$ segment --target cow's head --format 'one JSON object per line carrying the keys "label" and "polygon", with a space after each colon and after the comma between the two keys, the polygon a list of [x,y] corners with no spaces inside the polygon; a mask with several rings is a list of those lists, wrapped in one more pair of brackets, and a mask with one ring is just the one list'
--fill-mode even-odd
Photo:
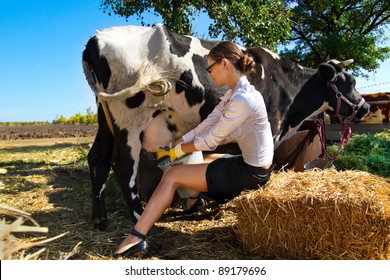
{"label": "cow's head", "polygon": [[332,60],[327,63],[321,64],[318,69],[317,75],[320,81],[324,82],[326,86],[325,100],[328,104],[329,107],[326,111],[329,115],[353,119],[360,120],[369,113],[369,104],[365,102],[364,98],[361,96],[355,88],[356,82],[353,76],[345,71],[345,68],[353,62],[353,60],[349,60],[340,62],[336,60]]}
{"label": "cow's head", "polygon": [[345,71],[345,67],[353,62],[351,60],[340,62],[333,60],[319,66],[317,72],[306,82],[292,102],[283,121],[279,134],[275,136],[275,148],[282,142],[294,135],[304,121],[309,119],[325,111],[332,116],[337,115],[344,118],[357,119],[361,119],[369,113],[369,106],[355,88],[355,79]]}

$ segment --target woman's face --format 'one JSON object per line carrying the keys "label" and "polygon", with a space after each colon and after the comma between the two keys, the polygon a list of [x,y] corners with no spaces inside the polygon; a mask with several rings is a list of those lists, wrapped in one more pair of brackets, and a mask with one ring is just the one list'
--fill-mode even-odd
{"label": "woman's face", "polygon": [[227,71],[226,65],[227,61],[226,59],[220,60],[215,60],[211,58],[208,58],[208,65],[207,70],[214,81],[214,82],[217,87],[222,86],[226,84],[226,73],[227,75],[226,69]]}

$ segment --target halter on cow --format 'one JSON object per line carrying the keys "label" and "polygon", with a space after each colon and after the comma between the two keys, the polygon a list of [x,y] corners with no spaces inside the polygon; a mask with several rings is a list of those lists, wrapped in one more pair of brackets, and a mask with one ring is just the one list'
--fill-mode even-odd
{"label": "halter on cow", "polygon": [[357,113],[365,102],[365,98],[364,100],[363,96],[357,104],[355,104],[350,101],[338,90],[337,86],[333,83],[330,84],[330,85],[334,92],[335,92],[337,100],[337,107],[335,115],[337,117],[343,118],[342,114],[341,116],[340,113],[341,103],[344,102],[351,107],[353,111],[352,115],[348,117],[350,121],[354,120]]}
{"label": "halter on cow", "polygon": [[[138,194],[138,182],[143,186],[145,177],[157,184],[161,172],[155,165],[155,169],[138,168],[143,165],[141,157],[143,150],[153,151],[177,138],[195,126],[209,114],[227,89],[215,87],[206,69],[208,52],[217,43],[192,37],[175,34],[161,24],[153,28],[137,27],[115,27],[98,32],[88,43],[83,53],[83,68],[88,82],[98,99],[98,132],[88,156],[92,185],[93,205],[92,214],[100,230],[105,229],[108,225],[104,199],[105,184],[111,167],[114,171],[133,219],[137,220],[142,212],[142,208]],[[281,142],[294,134],[304,120],[325,110],[335,112],[336,104],[336,97],[327,96],[330,90],[329,83],[334,82],[346,98],[354,103],[360,97],[354,88],[354,78],[345,72],[342,63],[327,63],[320,66],[318,71],[297,65],[263,48],[248,48],[256,63],[256,72],[247,78],[263,94],[275,140]],[[364,116],[368,111],[368,106],[365,102],[355,114],[356,119]],[[342,116],[353,115],[342,101],[339,112]],[[157,169],[159,173],[153,174]]]}
{"label": "halter on cow", "polygon": [[[355,81],[353,77],[344,71],[345,67],[352,63],[352,59],[342,63],[334,60],[321,64],[318,69],[318,72],[307,80],[291,104],[283,122],[280,132],[275,138],[275,150],[279,144],[294,135],[302,122],[325,111],[331,116],[337,116],[341,118],[357,119],[361,119],[369,112],[369,106],[355,89]],[[340,92],[339,87],[344,93]]]}

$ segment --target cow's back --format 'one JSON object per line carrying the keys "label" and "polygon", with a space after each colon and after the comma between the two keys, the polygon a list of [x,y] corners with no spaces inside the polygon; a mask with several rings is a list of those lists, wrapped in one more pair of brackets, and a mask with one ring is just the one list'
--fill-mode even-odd
{"label": "cow's back", "polygon": [[[159,25],[153,28],[134,26],[115,27],[99,31],[88,43],[83,58],[84,72],[91,87],[95,93],[102,92],[112,94],[132,85],[136,82],[139,69],[144,60],[159,59],[158,65],[163,70],[175,70],[175,78],[181,83],[174,83],[171,93],[167,97],[165,106],[171,108],[185,120],[194,118],[188,128],[192,128],[209,114],[227,89],[216,89],[206,69],[208,52],[218,42],[204,40],[189,36],[185,36],[174,33],[164,26]],[[264,97],[273,134],[276,134],[291,102],[309,76],[314,74],[314,70],[302,67],[283,58],[264,48],[256,47],[247,50],[254,57],[256,64],[256,71],[247,78]],[[182,98],[177,98],[179,93],[183,93]],[[192,111],[198,111],[195,116]],[[186,84],[191,86],[180,86]]]}
{"label": "cow's back", "polygon": [[256,71],[248,77],[250,81],[263,96],[267,108],[268,116],[270,122],[273,135],[277,134],[280,128],[281,122],[284,118],[292,101],[301,89],[303,85],[316,71],[313,69],[302,67],[301,66],[275,54],[267,49],[259,47],[249,48],[248,52],[253,56],[256,63]]}

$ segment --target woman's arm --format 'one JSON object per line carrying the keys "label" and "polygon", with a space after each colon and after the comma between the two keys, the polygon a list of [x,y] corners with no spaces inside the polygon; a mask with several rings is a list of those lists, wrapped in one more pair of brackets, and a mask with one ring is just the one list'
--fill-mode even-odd
{"label": "woman's arm", "polygon": [[194,147],[198,150],[206,151],[209,150],[214,150],[225,139],[235,131],[245,120],[248,116],[250,111],[250,107],[245,98],[241,96],[236,96],[231,102],[227,108],[223,115],[221,115],[217,123],[213,126],[204,134],[198,137],[194,141]]}
{"label": "woman's arm", "polygon": [[222,100],[207,117],[206,119],[205,119],[193,129],[188,132],[181,137],[181,138],[177,140],[172,144],[177,144],[181,142],[188,142],[193,141],[196,137],[205,133],[218,122],[219,119],[222,114],[223,108],[225,105],[226,101]]}

